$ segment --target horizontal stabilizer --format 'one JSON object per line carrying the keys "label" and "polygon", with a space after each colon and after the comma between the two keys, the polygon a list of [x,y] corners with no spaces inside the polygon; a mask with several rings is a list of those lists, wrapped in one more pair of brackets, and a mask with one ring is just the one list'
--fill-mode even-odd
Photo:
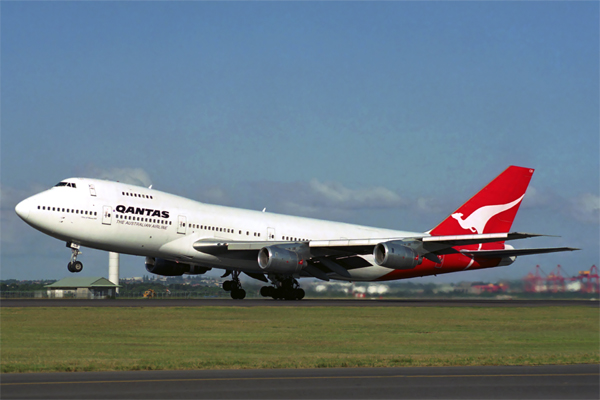
{"label": "horizontal stabilizer", "polygon": [[513,232],[509,233],[498,233],[484,234],[462,235],[431,236],[430,236],[419,239],[424,243],[443,243],[452,246],[461,246],[475,244],[495,242],[501,241],[522,239],[534,237],[549,236],[548,235],[518,232]]}
{"label": "horizontal stabilizer", "polygon": [[558,248],[545,248],[523,249],[514,249],[492,250],[462,250],[461,253],[471,256],[475,257],[492,258],[498,258],[518,256],[548,253],[568,251],[574,251],[581,250],[577,248],[563,247]]}

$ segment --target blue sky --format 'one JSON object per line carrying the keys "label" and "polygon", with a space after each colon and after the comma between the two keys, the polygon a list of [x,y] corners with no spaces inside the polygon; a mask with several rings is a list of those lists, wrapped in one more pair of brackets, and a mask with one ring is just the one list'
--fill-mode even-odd
{"label": "blue sky", "polygon": [[[225,2],[1,2],[1,278],[62,278],[70,254],[63,244],[28,227],[13,214],[16,202],[69,176],[87,176],[129,180],[207,202],[391,228],[428,231],[511,163],[537,169],[513,230],[561,235],[516,243],[520,247],[567,245],[584,249],[575,253],[523,257],[510,267],[437,277],[441,280],[518,278],[539,264],[548,272],[558,264],[571,274],[599,263],[599,6],[597,2],[296,2]],[[106,276],[107,254],[87,249],[82,257],[88,276]],[[122,257],[122,277],[146,274],[142,258]]]}

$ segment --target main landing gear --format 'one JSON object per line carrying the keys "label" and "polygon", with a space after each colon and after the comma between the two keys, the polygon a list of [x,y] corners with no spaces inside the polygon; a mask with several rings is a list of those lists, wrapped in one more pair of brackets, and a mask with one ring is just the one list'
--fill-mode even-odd
{"label": "main landing gear", "polygon": [[67,267],[69,271],[73,273],[77,273],[81,272],[83,268],[83,264],[79,261],[77,261],[77,256],[82,253],[79,250],[79,245],[74,243],[68,242],[67,247],[71,248],[72,252],[71,261],[69,262]]}
{"label": "main landing gear", "polygon": [[223,284],[223,289],[230,292],[232,299],[244,299],[246,295],[246,291],[242,287],[239,278],[240,271],[232,271],[232,280],[224,281]]}
{"label": "main landing gear", "polygon": [[272,297],[273,299],[290,300],[299,300],[303,299],[305,295],[305,291],[299,287],[298,281],[292,277],[287,277],[280,279],[272,278],[270,275],[269,277],[273,282],[275,286],[263,286],[260,291],[260,294],[264,297]]}

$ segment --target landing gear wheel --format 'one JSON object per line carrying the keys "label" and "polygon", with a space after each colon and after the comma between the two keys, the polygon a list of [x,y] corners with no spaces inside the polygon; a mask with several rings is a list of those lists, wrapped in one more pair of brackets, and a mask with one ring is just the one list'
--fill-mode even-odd
{"label": "landing gear wheel", "polygon": [[67,242],[67,247],[71,248],[72,253],[70,262],[69,262],[67,267],[70,272],[75,273],[81,272],[83,268],[83,264],[81,262],[77,261],[77,256],[82,253],[79,250],[79,245],[75,244],[71,242]]}
{"label": "landing gear wheel", "polygon": [[75,261],[75,262],[71,264],[71,266],[72,272],[77,273],[81,272],[83,268],[83,264],[79,261]]}
{"label": "landing gear wheel", "polygon": [[263,286],[262,288],[261,286],[260,292],[261,296],[266,297],[273,297],[275,290],[275,288],[271,286]]}
{"label": "landing gear wheel", "polygon": [[302,300],[305,296],[305,291],[299,287],[298,281],[292,277],[288,276],[269,276],[274,285],[275,286],[262,287],[260,292],[263,297],[271,297],[276,300]]}
{"label": "landing gear wheel", "polygon": [[83,264],[79,261],[74,261],[76,262],[69,262],[67,267],[70,273],[77,273],[81,272],[83,268]]}
{"label": "landing gear wheel", "polygon": [[240,271],[232,271],[232,280],[224,281],[222,286],[225,291],[229,291],[232,299],[244,299],[246,295],[246,291],[242,287],[239,278]]}

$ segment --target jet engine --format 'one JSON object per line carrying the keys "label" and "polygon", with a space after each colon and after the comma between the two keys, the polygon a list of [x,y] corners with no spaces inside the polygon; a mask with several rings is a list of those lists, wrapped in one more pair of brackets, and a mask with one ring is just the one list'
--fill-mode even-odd
{"label": "jet engine", "polygon": [[145,265],[148,272],[158,275],[167,276],[180,276],[184,274],[188,274],[192,275],[197,274],[203,274],[212,268],[199,267],[201,266],[179,263],[159,258],[146,257]]}
{"label": "jet engine", "polygon": [[383,242],[376,245],[374,249],[374,255],[375,261],[378,265],[399,270],[412,269],[421,264],[422,258],[419,254],[409,247],[405,246],[402,242],[392,241],[387,242]]}
{"label": "jet engine", "polygon": [[307,260],[310,256],[307,244],[291,244],[289,245],[276,245],[264,247],[259,251],[258,258],[258,262],[261,269],[266,273],[273,273],[292,274],[300,271],[307,266]]}

